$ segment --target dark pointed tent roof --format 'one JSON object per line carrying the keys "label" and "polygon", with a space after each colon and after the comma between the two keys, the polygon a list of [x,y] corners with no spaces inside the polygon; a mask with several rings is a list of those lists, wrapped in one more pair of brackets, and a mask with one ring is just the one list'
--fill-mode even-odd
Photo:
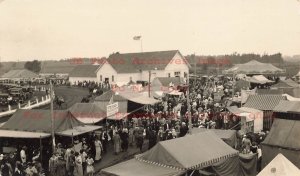
{"label": "dark pointed tent roof", "polygon": [[75,104],[69,108],[69,110],[73,116],[81,122],[87,124],[91,124],[96,123],[106,118],[107,115],[106,110],[104,110],[99,106],[95,103],[77,103]]}
{"label": "dark pointed tent roof", "polygon": [[238,152],[232,148],[219,138],[215,133],[211,131],[199,133],[198,134],[188,135],[184,137],[171,140],[165,141],[160,142],[150,150],[140,155],[136,156],[138,160],[166,167],[174,168],[183,170],[190,169],[199,169],[210,166],[215,163],[222,161],[230,157],[238,156]]}
{"label": "dark pointed tent roof", "polygon": [[225,74],[234,74],[238,73],[249,74],[272,74],[281,73],[285,73],[285,71],[281,69],[276,67],[273,65],[269,63],[262,63],[255,60],[253,60],[243,64],[237,64],[231,68],[227,70],[224,71]]}
{"label": "dark pointed tent roof", "polygon": [[[95,101],[104,102],[110,101],[110,100],[113,95],[113,101],[117,102],[124,101],[128,101],[128,100],[120,95],[116,94],[115,91],[111,90],[110,90],[108,91],[107,91],[101,95],[96,97],[95,100]],[[121,91],[124,89],[120,90]]]}
{"label": "dark pointed tent roof", "polygon": [[298,139],[300,135],[300,121],[296,120],[276,119],[274,121],[271,129],[265,140],[261,143],[266,145],[277,146],[283,148],[287,148],[291,149],[300,150],[300,142]]}
{"label": "dark pointed tent roof", "polygon": [[269,133],[265,139],[261,144],[263,156],[262,159],[262,165],[264,166],[268,164],[278,153],[281,153],[286,156],[288,160],[289,160],[295,165],[299,168],[300,168],[300,160],[299,156],[300,148],[300,143],[299,139],[300,133],[300,121],[298,120],[291,120],[275,118],[271,129]]}
{"label": "dark pointed tent roof", "polygon": [[281,80],[276,84],[271,86],[271,88],[296,88],[300,86],[297,84],[297,83],[290,79],[286,80]]}
{"label": "dark pointed tent roof", "polygon": [[192,130],[192,134],[202,133],[203,132],[212,131],[221,139],[230,146],[234,147],[237,139],[236,138],[236,130],[230,130],[214,129],[198,128],[193,128]]}
{"label": "dark pointed tent roof", "polygon": [[[0,129],[4,130],[25,131],[32,132],[36,132],[51,133],[51,119],[50,110],[44,110],[34,109],[30,110],[18,109],[13,115]],[[54,113],[55,124],[54,128],[55,132],[61,132],[79,126],[84,126],[84,124],[75,118],[69,111],[63,110],[55,110]]]}

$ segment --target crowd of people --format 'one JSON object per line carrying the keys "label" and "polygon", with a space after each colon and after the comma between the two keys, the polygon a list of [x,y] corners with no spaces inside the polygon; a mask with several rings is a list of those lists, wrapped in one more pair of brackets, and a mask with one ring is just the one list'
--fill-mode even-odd
{"label": "crowd of people", "polygon": [[[145,151],[144,145],[148,145],[147,150],[152,148],[157,142],[168,140],[185,136],[191,128],[224,129],[239,129],[240,121],[239,117],[225,110],[229,101],[233,96],[232,78],[228,78],[214,77],[215,78],[197,79],[190,80],[189,90],[182,90],[182,95],[166,95],[161,99],[160,103],[150,106],[146,106],[141,110],[131,114],[125,120],[115,121],[107,121],[100,132],[95,132],[84,135],[86,136],[75,137],[71,143],[66,143],[62,140],[56,147],[54,151],[49,151],[47,166],[42,167],[42,163],[39,150],[29,156],[25,146],[20,152],[1,157],[1,172],[2,176],[23,175],[42,175],[46,173],[50,175],[60,176],[67,175],[73,176],[93,175],[95,171],[94,164],[100,162],[106,153],[113,150],[114,155],[118,155],[123,152],[127,152],[130,147],[134,147],[141,152]],[[259,151],[258,144],[248,136],[242,136],[240,144],[240,151],[244,153],[256,152]],[[76,85],[91,89],[104,88],[110,88],[110,84],[97,84],[93,82],[84,81],[86,82],[77,82]],[[215,94],[221,95],[221,99],[216,99]],[[11,159],[12,155],[16,156],[14,160]],[[189,100],[186,93],[189,92]]]}

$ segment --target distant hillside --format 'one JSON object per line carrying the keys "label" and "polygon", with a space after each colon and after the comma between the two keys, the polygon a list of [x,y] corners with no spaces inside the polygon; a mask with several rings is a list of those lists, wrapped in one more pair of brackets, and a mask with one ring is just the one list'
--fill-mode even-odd
{"label": "distant hillside", "polygon": [[299,62],[300,64],[300,55],[296,55],[292,56],[285,56],[282,58],[286,61],[291,62]]}
{"label": "distant hillside", "polygon": [[[41,69],[40,73],[68,73],[73,70],[72,69],[78,65],[82,64],[86,65],[87,64],[91,64],[98,59],[92,58],[73,58],[71,59],[64,59],[57,61],[58,60],[53,60],[41,61]],[[17,69],[23,69],[26,62],[27,61],[22,61],[18,62],[1,62],[2,68],[1,66],[0,72],[0,76],[2,75],[10,70]]]}

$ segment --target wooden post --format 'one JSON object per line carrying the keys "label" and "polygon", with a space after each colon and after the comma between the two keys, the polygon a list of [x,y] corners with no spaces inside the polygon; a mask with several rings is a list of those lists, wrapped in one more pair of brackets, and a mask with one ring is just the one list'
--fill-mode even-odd
{"label": "wooden post", "polygon": [[42,143],[42,139],[40,135],[40,152],[41,164],[43,161],[43,153],[42,155],[43,151],[42,146],[43,148]]}

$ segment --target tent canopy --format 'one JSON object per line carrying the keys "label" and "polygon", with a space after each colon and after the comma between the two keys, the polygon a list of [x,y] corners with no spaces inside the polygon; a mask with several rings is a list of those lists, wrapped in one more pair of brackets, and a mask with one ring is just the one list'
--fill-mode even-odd
{"label": "tent canopy", "polygon": [[299,101],[295,101],[281,100],[278,105],[274,108],[274,112],[281,112],[285,113],[292,112],[296,110],[297,113],[297,111],[299,112],[300,103]]}
{"label": "tent canopy", "polygon": [[[295,176],[300,175],[300,170],[290,161],[283,155],[280,152],[264,169],[256,176],[269,176],[273,175],[288,176]],[[273,169],[275,168],[276,170]]]}
{"label": "tent canopy", "polygon": [[[33,110],[18,109],[13,115],[0,129],[4,130],[21,131],[36,132],[51,133],[51,117],[50,112],[49,110],[45,110],[31,109]],[[65,110],[55,110],[54,113],[54,117],[55,123],[54,128],[55,132],[61,132],[72,128],[78,126],[83,126],[84,124],[76,119],[71,113]]]}
{"label": "tent canopy", "polygon": [[236,138],[236,131],[234,130],[230,130],[214,129],[198,128],[192,128],[192,134],[202,133],[203,132],[212,131],[221,139],[226,143],[231,146],[235,146]]}
{"label": "tent canopy", "polygon": [[276,84],[271,86],[271,88],[296,88],[300,86],[297,84],[297,83],[290,79],[286,79],[288,80],[281,80]]}
{"label": "tent canopy", "polygon": [[69,110],[74,117],[80,121],[86,124],[93,124],[103,120],[106,116],[106,110],[104,110],[99,106],[95,103],[77,103],[70,107]]}
{"label": "tent canopy", "polygon": [[298,140],[300,133],[300,121],[293,120],[279,119],[275,119],[271,128],[270,132],[262,143],[264,145],[275,146],[283,148],[287,148],[291,149],[300,150],[300,141]]}
{"label": "tent canopy", "polygon": [[56,132],[57,135],[66,136],[70,136],[68,137],[75,136],[76,136],[86,133],[96,130],[103,128],[100,126],[86,125],[84,126],[77,126],[71,129],[68,129],[64,131],[58,132]]}
{"label": "tent canopy", "polygon": [[238,73],[247,74],[272,74],[281,73],[285,73],[285,71],[276,67],[271,64],[267,63],[262,63],[255,60],[253,60],[243,64],[237,64],[233,67],[229,69],[224,71],[225,74],[234,74]]}
{"label": "tent canopy", "polygon": [[0,137],[9,138],[31,138],[29,139],[36,138],[45,138],[50,136],[51,135],[47,133],[35,132],[21,131],[5,130],[0,130]]}
{"label": "tent canopy", "polygon": [[215,163],[219,162],[227,158],[231,157],[238,156],[238,152],[232,148],[219,138],[215,133],[211,131],[199,133],[198,134],[188,135],[184,137],[171,140],[165,141],[160,142],[150,150],[142,154],[137,156],[139,160],[168,167],[172,167],[180,169],[199,169],[210,166]]}
{"label": "tent canopy", "polygon": [[135,159],[131,159],[129,160],[110,167],[104,169],[100,171],[101,176],[174,176],[179,175],[183,172],[178,170],[177,170],[154,165],[139,161]]}
{"label": "tent canopy", "polygon": [[134,91],[130,90],[126,90],[126,88],[124,91],[120,91],[118,94],[122,97],[130,101],[141,104],[148,105],[152,105],[157,103],[160,102],[160,101],[153,98],[149,97],[141,92]]}

